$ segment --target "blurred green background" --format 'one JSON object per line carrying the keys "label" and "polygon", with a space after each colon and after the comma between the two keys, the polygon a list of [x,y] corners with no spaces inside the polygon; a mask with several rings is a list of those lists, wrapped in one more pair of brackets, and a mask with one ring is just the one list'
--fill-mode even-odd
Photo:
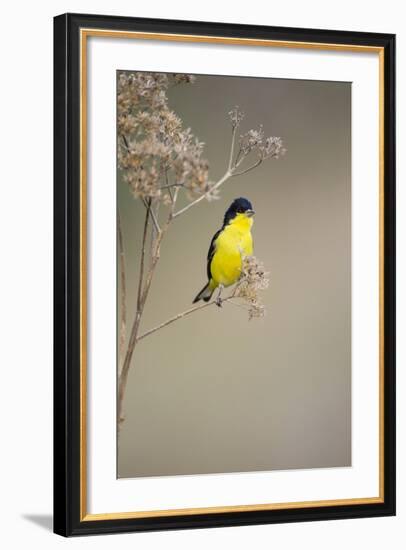
{"label": "blurred green background", "polygon": [[[211,203],[204,201],[176,220],[166,237],[141,326],[143,331],[190,307],[194,297],[206,282],[206,255],[212,235],[220,227],[225,210],[233,199],[242,195],[251,201],[256,212],[253,230],[254,252],[270,273],[271,285],[263,294],[268,314],[264,319],[248,321],[246,311],[230,305],[221,308],[213,307],[197,312],[148,337],[137,346],[129,376],[125,404],[126,418],[118,442],[118,477],[126,477],[351,466],[351,85],[347,83],[232,77],[198,76],[195,85],[178,85],[169,92],[170,106],[205,144],[205,155],[210,163],[210,179],[216,182],[227,168],[231,131],[227,112],[237,104],[245,113],[241,133],[262,124],[266,135],[282,136],[288,151],[283,158],[268,161],[245,175],[228,181],[221,190],[221,199]],[[130,323],[134,314],[141,235],[145,210],[140,201],[133,198],[124,183],[118,180],[118,195],[127,259],[127,305]]]}

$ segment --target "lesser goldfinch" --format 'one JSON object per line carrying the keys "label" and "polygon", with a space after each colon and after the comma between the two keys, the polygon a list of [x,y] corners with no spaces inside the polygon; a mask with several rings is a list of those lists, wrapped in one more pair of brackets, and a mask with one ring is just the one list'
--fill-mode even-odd
{"label": "lesser goldfinch", "polygon": [[216,232],[212,239],[208,253],[207,260],[207,270],[208,282],[195,298],[193,303],[197,302],[202,299],[207,302],[210,300],[215,289],[219,286],[219,293],[217,299],[217,305],[221,306],[220,294],[223,288],[232,285],[237,282],[241,275],[243,257],[252,255],[253,251],[253,242],[251,233],[254,211],[250,202],[245,198],[237,198],[232,203],[225,213],[223,224],[220,230]]}

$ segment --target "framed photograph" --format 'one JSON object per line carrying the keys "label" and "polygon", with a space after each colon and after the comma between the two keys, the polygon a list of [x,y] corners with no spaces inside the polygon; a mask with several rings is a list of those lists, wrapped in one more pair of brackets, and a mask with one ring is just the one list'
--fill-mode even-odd
{"label": "framed photograph", "polygon": [[54,500],[54,531],[63,536],[395,515],[395,36],[384,34],[65,14],[54,18],[55,193]]}

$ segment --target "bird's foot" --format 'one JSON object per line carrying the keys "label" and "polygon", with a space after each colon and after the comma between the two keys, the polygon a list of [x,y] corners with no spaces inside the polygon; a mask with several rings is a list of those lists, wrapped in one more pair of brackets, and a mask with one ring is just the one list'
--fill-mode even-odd
{"label": "bird's foot", "polygon": [[218,307],[222,307],[222,302],[223,300],[221,298],[222,291],[224,287],[225,286],[221,284],[220,286],[219,284],[219,290],[218,295],[216,300],[216,304]]}

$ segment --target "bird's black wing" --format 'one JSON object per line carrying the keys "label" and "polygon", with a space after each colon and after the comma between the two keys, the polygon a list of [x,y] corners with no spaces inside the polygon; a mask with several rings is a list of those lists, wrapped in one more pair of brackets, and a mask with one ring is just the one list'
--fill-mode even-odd
{"label": "bird's black wing", "polygon": [[207,275],[209,280],[210,280],[212,276],[211,271],[211,263],[216,250],[216,241],[222,230],[223,229],[219,229],[214,235],[211,241],[210,246],[207,257]]}

